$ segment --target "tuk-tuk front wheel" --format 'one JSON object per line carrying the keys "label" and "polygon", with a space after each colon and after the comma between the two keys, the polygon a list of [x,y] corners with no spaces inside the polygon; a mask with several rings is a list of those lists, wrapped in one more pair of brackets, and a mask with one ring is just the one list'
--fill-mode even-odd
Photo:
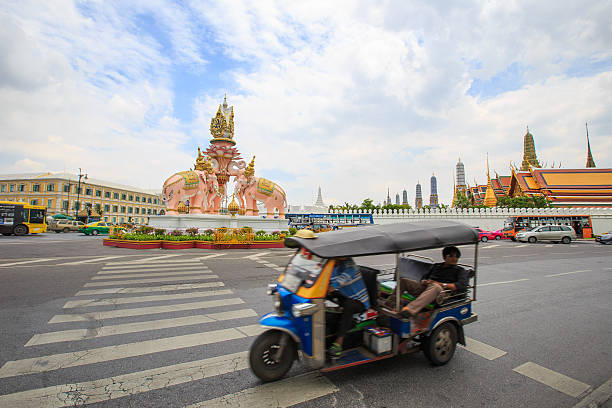
{"label": "tuk-tuk front wheel", "polygon": [[456,326],[452,323],[446,322],[437,327],[425,340],[422,344],[423,351],[427,358],[436,366],[444,365],[450,361],[454,354],[456,347],[458,335]]}
{"label": "tuk-tuk front wheel", "polygon": [[296,346],[294,340],[286,333],[276,330],[269,330],[259,335],[250,348],[249,358],[250,366],[255,375],[264,382],[274,381],[283,377],[290,369],[296,356]]}

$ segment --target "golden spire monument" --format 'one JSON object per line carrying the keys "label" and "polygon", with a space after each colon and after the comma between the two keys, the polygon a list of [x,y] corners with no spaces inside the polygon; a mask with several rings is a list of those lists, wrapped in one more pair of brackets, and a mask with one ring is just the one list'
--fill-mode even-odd
{"label": "golden spire monument", "polygon": [[483,204],[488,207],[495,207],[497,203],[497,199],[494,192],[490,176],[489,168],[488,153],[487,154],[487,187]]}
{"label": "golden spire monument", "polygon": [[524,137],[524,154],[522,164],[520,170],[523,171],[529,171],[530,167],[529,166],[539,168],[543,167],[538,163],[533,136],[529,131],[527,126],[527,132]]}

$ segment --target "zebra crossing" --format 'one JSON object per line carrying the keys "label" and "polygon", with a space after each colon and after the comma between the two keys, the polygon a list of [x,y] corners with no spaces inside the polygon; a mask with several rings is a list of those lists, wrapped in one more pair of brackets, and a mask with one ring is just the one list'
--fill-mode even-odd
{"label": "zebra crossing", "polygon": [[[247,340],[259,334],[261,329],[257,322],[257,313],[251,309],[204,264],[206,257],[185,259],[172,254],[148,259],[117,261],[111,259],[47,321],[47,332],[34,334],[24,345],[23,358],[8,361],[0,367],[0,381],[15,378],[29,378],[53,374],[52,378],[60,379],[57,384],[0,395],[0,406],[41,407],[60,407],[104,402],[124,397],[133,397],[155,390],[246,370],[248,366]],[[275,394],[282,393],[289,383],[281,381],[272,388],[259,386],[197,402],[192,406],[212,406],[247,403],[251,406],[266,406],[267,399],[261,396],[276,389]],[[161,357],[161,365],[151,368],[144,366],[126,373],[122,362],[139,357],[155,358],[166,353],[182,352],[189,356],[189,350],[200,347],[206,351],[197,358],[171,365]],[[304,385],[315,391],[293,397],[289,391],[279,402],[280,406],[289,406],[337,391],[336,387],[320,375],[309,375],[304,380]],[[70,372],[94,367],[105,367],[103,378],[88,378],[84,381],[75,381]],[[207,349],[221,343],[234,351],[223,355],[206,355]]]}

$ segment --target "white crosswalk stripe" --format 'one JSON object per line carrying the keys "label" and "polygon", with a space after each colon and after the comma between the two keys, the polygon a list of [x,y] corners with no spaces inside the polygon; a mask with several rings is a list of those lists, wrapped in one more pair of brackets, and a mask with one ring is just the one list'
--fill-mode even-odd
{"label": "white crosswalk stripe", "polygon": [[[224,286],[224,283],[220,282],[209,282],[205,283],[194,283],[171,285],[140,287],[121,287],[101,289],[83,290],[76,293],[75,296],[85,296],[103,294],[123,294],[146,293],[151,293],[168,291],[189,290],[206,288]],[[219,277],[216,275],[208,275],[207,278],[214,279]]]}
{"label": "white crosswalk stripe", "polygon": [[[109,262],[79,291],[62,306],[68,313],[55,315],[49,321],[49,331],[33,335],[25,345],[23,357],[5,362],[0,368],[0,380],[23,376],[46,376],[53,371],[51,378],[60,378],[47,386],[0,395],[0,406],[39,407],[60,407],[99,403],[201,380],[248,369],[248,355],[242,340],[259,334],[264,330],[257,323],[257,312],[244,306],[244,302],[199,260],[225,255],[211,254],[200,258],[185,259],[175,255],[158,256],[125,262]],[[315,372],[251,388],[195,404],[204,407],[242,405],[256,407],[278,406],[288,407],[339,391],[329,380]],[[163,356],[178,352],[188,358],[193,347],[202,347],[206,358],[169,365],[162,363],[150,369],[126,371],[131,366],[123,360],[149,356],[142,361],[166,361]],[[87,381],[72,383],[61,378],[74,378],[72,372],[80,367],[87,369],[93,364],[105,366],[103,378],[89,377]],[[230,348],[230,354],[221,355],[212,354],[219,349],[208,345],[227,343],[222,349]],[[107,260],[99,258],[86,262],[76,261],[75,265]],[[285,268],[266,262],[268,267],[280,270]],[[232,350],[232,344],[241,346]],[[39,346],[50,345],[51,349]],[[109,319],[130,319],[116,321]]]}

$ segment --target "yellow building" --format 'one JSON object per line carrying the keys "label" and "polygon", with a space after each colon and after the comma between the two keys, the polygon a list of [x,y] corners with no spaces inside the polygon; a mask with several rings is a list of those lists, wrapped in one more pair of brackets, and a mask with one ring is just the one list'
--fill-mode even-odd
{"label": "yellow building", "polygon": [[[100,216],[101,220],[114,223],[130,223],[143,225],[148,223],[148,216],[165,214],[165,207],[162,203],[161,193],[153,190],[147,190],[91,178],[81,178],[79,192],[79,175],[64,173],[28,173],[0,175],[0,200],[7,201],[27,202],[34,205],[46,206],[48,216],[60,213],[74,216],[77,212],[79,216],[87,216],[89,208],[93,217]],[[77,209],[77,199],[79,203]]]}

